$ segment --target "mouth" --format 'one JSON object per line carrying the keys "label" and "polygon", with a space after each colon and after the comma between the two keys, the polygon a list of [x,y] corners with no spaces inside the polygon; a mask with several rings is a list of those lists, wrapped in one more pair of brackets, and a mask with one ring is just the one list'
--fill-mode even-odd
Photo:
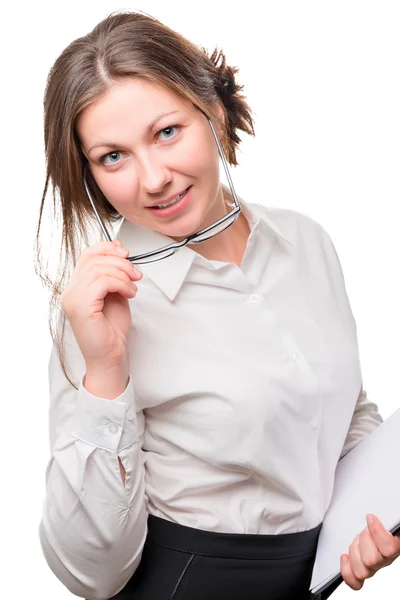
{"label": "mouth", "polygon": [[178,196],[168,203],[168,205],[163,207],[161,205],[157,206],[157,205],[148,207],[146,208],[158,217],[168,217],[172,216],[176,214],[185,208],[188,204],[190,200],[191,196],[191,192],[192,186],[189,186],[185,191],[178,195]]}

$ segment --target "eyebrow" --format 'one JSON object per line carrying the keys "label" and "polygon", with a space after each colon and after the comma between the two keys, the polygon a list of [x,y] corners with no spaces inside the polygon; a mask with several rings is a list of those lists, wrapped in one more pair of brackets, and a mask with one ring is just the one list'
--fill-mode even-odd
{"label": "eyebrow", "polygon": [[[145,135],[149,135],[155,124],[163,117],[174,114],[181,111],[175,110],[174,111],[166,112],[159,113],[153,120],[145,129]],[[88,154],[94,149],[98,147],[105,146],[114,149],[118,149],[121,145],[116,144],[113,142],[99,142],[88,149],[87,154]]]}

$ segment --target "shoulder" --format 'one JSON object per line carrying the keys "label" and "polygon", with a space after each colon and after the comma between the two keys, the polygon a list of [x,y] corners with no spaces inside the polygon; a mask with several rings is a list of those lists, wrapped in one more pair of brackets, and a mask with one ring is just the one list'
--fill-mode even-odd
{"label": "shoulder", "polygon": [[344,283],[344,276],[341,263],[334,243],[329,233],[322,224],[307,214],[287,208],[270,207],[257,205],[266,217],[283,235],[291,244],[286,246],[299,272],[304,276],[324,278],[331,281],[332,285],[342,287]]}
{"label": "shoulder", "polygon": [[338,305],[350,327],[355,331],[355,324],[347,294],[344,272],[334,243],[330,235],[323,225],[310,216],[295,210],[285,208],[267,207],[263,206],[265,213],[285,237],[291,242],[292,246],[288,246],[291,258],[297,274],[302,280],[304,286],[311,290],[319,289],[314,293],[325,294],[326,299],[332,296],[336,297]]}
{"label": "shoulder", "polygon": [[279,230],[287,240],[291,242],[294,252],[299,256],[304,256],[315,255],[315,253],[324,255],[327,260],[337,262],[338,258],[334,244],[330,235],[322,224],[310,216],[302,212],[287,208],[275,207],[270,207],[256,203],[257,210],[263,216]]}
{"label": "shoulder", "polygon": [[328,243],[332,243],[331,237],[322,224],[310,216],[302,212],[287,208],[275,207],[270,207],[258,205],[264,212],[267,218],[270,218],[272,222],[276,224],[282,233],[295,244],[301,242]]}

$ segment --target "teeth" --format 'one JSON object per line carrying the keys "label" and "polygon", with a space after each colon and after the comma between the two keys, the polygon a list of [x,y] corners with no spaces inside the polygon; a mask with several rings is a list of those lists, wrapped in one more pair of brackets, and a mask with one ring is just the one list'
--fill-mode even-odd
{"label": "teeth", "polygon": [[174,204],[180,200],[183,196],[185,194],[186,190],[183,193],[177,196],[167,204],[161,205],[156,205],[157,208],[165,208],[170,206]]}

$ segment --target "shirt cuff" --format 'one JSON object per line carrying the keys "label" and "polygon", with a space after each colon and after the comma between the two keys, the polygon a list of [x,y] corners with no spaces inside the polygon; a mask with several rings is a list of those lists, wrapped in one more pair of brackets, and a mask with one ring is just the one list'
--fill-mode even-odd
{"label": "shirt cuff", "polygon": [[79,439],[92,445],[114,453],[133,443],[137,437],[137,423],[132,380],[130,376],[128,384],[124,392],[114,400],[100,398],[89,393],[83,385],[83,375],[77,393],[77,397],[73,425],[73,434]]}

